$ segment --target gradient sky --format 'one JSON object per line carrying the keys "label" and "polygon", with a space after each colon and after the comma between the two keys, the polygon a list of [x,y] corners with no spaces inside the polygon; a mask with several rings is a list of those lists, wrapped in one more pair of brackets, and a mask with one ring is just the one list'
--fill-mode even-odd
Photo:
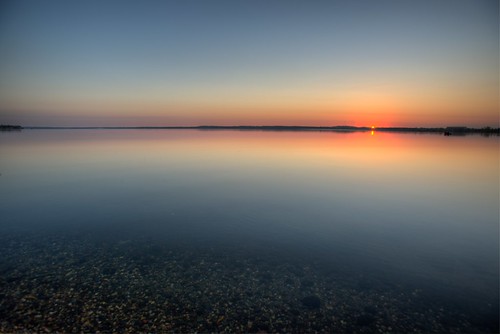
{"label": "gradient sky", "polygon": [[450,125],[499,126],[499,0],[289,1],[37,1],[1,1],[0,10],[0,122],[27,125],[77,126],[130,125],[310,125],[445,126]]}

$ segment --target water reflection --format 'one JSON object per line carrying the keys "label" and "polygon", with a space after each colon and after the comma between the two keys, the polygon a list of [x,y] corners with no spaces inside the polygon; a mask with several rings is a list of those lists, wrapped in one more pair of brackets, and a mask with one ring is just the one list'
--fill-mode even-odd
{"label": "water reflection", "polygon": [[[42,261],[49,261],[55,252],[100,252],[108,254],[101,261],[86,259],[95,266],[126,266],[112,259],[124,258],[153,270],[159,270],[172,262],[158,264],[155,253],[180,262],[185,256],[198,260],[189,274],[202,274],[199,260],[216,266],[214,258],[223,257],[242,270],[224,268],[242,274],[247,267],[270,276],[263,279],[271,290],[284,291],[298,283],[298,305],[303,298],[316,308],[314,296],[321,297],[320,309],[327,318],[326,298],[345,298],[376,289],[397,298],[392,302],[400,308],[406,304],[395,296],[396,290],[406,297],[416,293],[439,305],[459,305],[459,310],[448,311],[447,315],[463,312],[467,315],[459,327],[448,326],[438,319],[435,326],[418,330],[494,330],[498,300],[498,138],[379,133],[369,133],[160,130],[80,130],[32,131],[0,134],[0,171],[0,230],[10,243],[47,256]],[[382,325],[377,312],[362,311],[349,325],[325,319],[317,322],[337,331]],[[407,319],[405,327],[397,320],[393,325],[401,331],[413,329],[420,320]],[[47,235],[53,244],[41,240],[34,247],[25,235]],[[335,286],[347,296],[332,295],[327,290]],[[15,259],[16,253],[9,248],[3,250]],[[244,329],[257,331],[270,324],[260,326]],[[68,244],[68,234],[77,240]],[[202,258],[208,252],[215,257]],[[188,331],[198,327],[180,327]],[[15,266],[3,273],[8,276]]]}

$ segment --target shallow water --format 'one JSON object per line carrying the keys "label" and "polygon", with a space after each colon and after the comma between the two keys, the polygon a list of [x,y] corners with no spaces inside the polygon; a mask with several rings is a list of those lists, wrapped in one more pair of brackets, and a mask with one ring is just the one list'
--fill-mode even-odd
{"label": "shallow water", "polygon": [[499,138],[474,136],[446,137],[437,135],[374,133],[160,130],[25,130],[0,133],[0,330],[91,331],[117,329],[124,331],[243,331],[408,332],[498,332],[499,272]]}

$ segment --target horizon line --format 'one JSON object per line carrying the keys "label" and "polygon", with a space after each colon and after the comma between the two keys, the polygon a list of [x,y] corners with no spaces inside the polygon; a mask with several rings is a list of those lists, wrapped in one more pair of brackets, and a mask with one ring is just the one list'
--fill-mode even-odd
{"label": "horizon line", "polygon": [[474,128],[465,126],[427,127],[403,127],[399,126],[387,127],[365,126],[338,125],[334,126],[316,126],[294,125],[209,125],[187,126],[27,126],[4,124],[0,124],[0,128],[5,130],[38,129],[62,129],[80,130],[91,129],[106,129],[110,130],[117,129],[166,129],[178,129],[219,130],[285,130],[294,130],[298,131],[303,130],[350,131],[391,131],[424,132],[444,132],[448,131],[457,132],[487,132],[500,133],[500,127],[493,127],[487,126],[479,128]]}

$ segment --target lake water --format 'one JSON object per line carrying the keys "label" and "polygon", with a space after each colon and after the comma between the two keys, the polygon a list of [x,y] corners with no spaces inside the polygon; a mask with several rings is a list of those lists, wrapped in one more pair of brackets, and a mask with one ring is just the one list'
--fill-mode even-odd
{"label": "lake water", "polygon": [[499,137],[428,135],[424,134],[257,131],[162,130],[27,130],[0,133],[0,331],[126,331],[333,332],[499,332]]}

